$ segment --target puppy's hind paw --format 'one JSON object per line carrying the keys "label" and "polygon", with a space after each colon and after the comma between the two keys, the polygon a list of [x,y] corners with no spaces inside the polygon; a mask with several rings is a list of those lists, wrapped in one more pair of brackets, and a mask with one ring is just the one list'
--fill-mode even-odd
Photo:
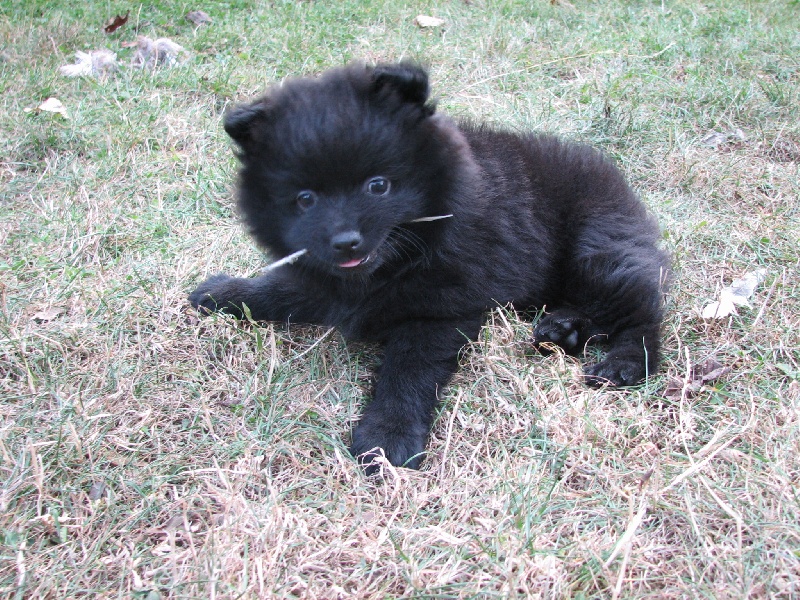
{"label": "puppy's hind paw", "polygon": [[561,309],[545,315],[541,318],[534,329],[533,336],[533,344],[539,351],[547,353],[553,350],[552,345],[558,346],[568,353],[573,354],[580,350],[580,345],[583,340],[582,331],[587,327],[587,319],[575,311],[565,309]]}
{"label": "puppy's hind paw", "polygon": [[644,379],[646,375],[645,364],[643,358],[615,357],[610,357],[598,363],[585,368],[583,377],[585,384],[597,387],[608,385],[616,387],[632,386]]}

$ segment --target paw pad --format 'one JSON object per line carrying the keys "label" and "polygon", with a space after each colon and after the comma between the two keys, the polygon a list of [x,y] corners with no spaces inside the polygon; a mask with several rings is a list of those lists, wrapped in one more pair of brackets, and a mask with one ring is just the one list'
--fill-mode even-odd
{"label": "paw pad", "polygon": [[539,322],[534,330],[533,339],[534,344],[538,346],[550,344],[556,345],[568,352],[574,352],[578,347],[580,340],[580,329],[584,323],[584,319],[576,315],[555,312],[544,316]]}

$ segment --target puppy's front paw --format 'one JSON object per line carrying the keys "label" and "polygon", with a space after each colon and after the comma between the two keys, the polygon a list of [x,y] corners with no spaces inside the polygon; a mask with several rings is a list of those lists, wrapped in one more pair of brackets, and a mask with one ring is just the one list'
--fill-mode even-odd
{"label": "puppy's front paw", "polygon": [[579,348],[579,343],[582,339],[582,330],[587,326],[587,320],[581,314],[571,310],[562,309],[543,316],[535,327],[533,335],[533,342],[537,349],[546,352],[553,350],[548,345],[557,345],[569,353],[575,353]]}
{"label": "puppy's front paw", "polygon": [[610,356],[602,361],[584,369],[584,380],[586,384],[599,387],[606,384],[617,387],[634,385],[646,377],[645,362],[643,357],[618,357]]}
{"label": "puppy's front paw", "polygon": [[422,434],[407,431],[401,428],[363,422],[354,431],[350,452],[364,468],[368,476],[375,474],[380,470],[380,464],[374,460],[379,456],[381,450],[391,465],[418,469],[424,457],[424,448],[428,433]]}
{"label": "puppy's front paw", "polygon": [[202,314],[208,314],[214,312],[231,312],[233,305],[231,301],[232,291],[232,285],[234,278],[224,274],[218,274],[210,277],[202,283],[190,294],[188,299],[192,306]]}

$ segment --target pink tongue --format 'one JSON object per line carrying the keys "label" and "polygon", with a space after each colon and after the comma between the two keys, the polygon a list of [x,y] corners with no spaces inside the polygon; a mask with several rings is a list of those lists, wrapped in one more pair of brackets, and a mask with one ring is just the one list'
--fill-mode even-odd
{"label": "pink tongue", "polygon": [[339,266],[343,268],[350,268],[355,267],[359,265],[363,262],[363,259],[355,259],[344,263],[340,263]]}

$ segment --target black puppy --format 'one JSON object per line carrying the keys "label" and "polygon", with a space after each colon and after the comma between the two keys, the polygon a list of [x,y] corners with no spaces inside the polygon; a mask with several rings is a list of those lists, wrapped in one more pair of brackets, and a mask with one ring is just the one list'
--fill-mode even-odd
{"label": "black puppy", "polygon": [[477,337],[487,309],[512,302],[518,310],[544,306],[548,311],[535,328],[533,341],[579,354],[589,341],[606,341],[609,349],[603,361],[586,368],[585,379],[591,384],[631,385],[655,371],[658,362],[662,299],[661,283],[669,261],[656,246],[659,229],[615,166],[594,149],[539,135],[521,135],[453,121],[434,112],[425,70],[413,64],[370,66],[354,65],[329,71],[318,78],[291,79],[252,103],[232,109],[225,118],[225,129],[240,147],[240,211],[253,236],[277,258],[303,252],[293,264],[284,264],[253,280],[213,275],[189,296],[194,307],[242,316],[245,304],[253,319],[334,325],[347,337],[383,342],[385,353],[373,396],[353,434],[351,451],[372,471],[378,447],[392,464],[419,467],[440,392],[457,368],[459,349]]}

